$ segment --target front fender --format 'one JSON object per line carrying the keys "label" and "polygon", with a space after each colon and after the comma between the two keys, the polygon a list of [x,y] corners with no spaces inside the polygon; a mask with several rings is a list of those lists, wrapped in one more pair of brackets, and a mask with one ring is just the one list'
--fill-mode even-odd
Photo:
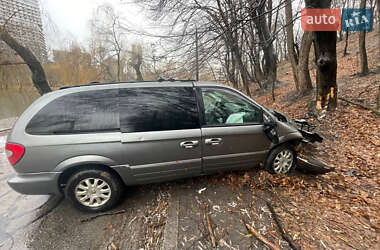
{"label": "front fender", "polygon": [[280,137],[279,138],[279,144],[281,144],[288,141],[301,140],[303,139],[303,137],[301,133],[299,132],[294,132],[287,134]]}

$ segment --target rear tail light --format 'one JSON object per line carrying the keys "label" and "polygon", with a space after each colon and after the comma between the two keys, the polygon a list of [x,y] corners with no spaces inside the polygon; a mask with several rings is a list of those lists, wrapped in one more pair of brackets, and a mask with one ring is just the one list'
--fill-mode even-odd
{"label": "rear tail light", "polygon": [[22,157],[24,155],[25,149],[22,145],[10,143],[7,142],[5,146],[5,149],[8,160],[13,167]]}

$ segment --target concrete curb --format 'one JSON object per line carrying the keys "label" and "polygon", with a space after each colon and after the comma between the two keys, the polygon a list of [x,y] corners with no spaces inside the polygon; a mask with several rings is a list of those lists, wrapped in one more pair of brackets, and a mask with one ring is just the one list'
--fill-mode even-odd
{"label": "concrete curb", "polygon": [[168,207],[167,220],[164,231],[163,242],[161,249],[162,250],[175,250],[177,249],[178,241],[178,227],[179,205],[179,201],[178,192],[174,189],[170,198]]}

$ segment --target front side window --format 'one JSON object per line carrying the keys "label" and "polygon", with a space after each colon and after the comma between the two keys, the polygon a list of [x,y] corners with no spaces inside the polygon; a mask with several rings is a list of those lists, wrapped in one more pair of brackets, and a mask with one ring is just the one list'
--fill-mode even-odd
{"label": "front side window", "polygon": [[200,127],[199,120],[197,103],[195,93],[192,87],[148,87],[144,88],[128,88],[120,89],[120,112],[121,132],[133,132],[162,131],[169,130],[192,129]]}
{"label": "front side window", "polygon": [[112,90],[101,90],[80,92],[66,95],[58,98],[54,100],[41,109],[30,121],[26,128],[26,132],[30,134],[38,134],[42,135],[55,134],[82,133],[90,132],[113,131],[120,129],[119,121],[118,102],[118,89]]}
{"label": "front side window", "polygon": [[258,124],[262,123],[262,113],[261,109],[257,107],[241,96],[231,91],[226,89],[216,88],[202,88],[202,94],[204,106],[204,113],[205,125],[215,126],[222,125],[229,125],[234,124],[238,125],[245,124]]}

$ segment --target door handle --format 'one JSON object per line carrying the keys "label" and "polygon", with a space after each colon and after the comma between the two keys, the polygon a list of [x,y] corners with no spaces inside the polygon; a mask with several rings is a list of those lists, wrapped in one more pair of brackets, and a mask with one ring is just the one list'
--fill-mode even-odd
{"label": "door handle", "polygon": [[212,138],[208,139],[205,139],[205,143],[206,145],[210,145],[215,146],[213,145],[218,145],[222,142],[222,138]]}
{"label": "door handle", "polygon": [[183,141],[185,142],[181,142],[180,145],[182,148],[189,149],[193,148],[197,146],[198,146],[199,142],[197,141]]}

